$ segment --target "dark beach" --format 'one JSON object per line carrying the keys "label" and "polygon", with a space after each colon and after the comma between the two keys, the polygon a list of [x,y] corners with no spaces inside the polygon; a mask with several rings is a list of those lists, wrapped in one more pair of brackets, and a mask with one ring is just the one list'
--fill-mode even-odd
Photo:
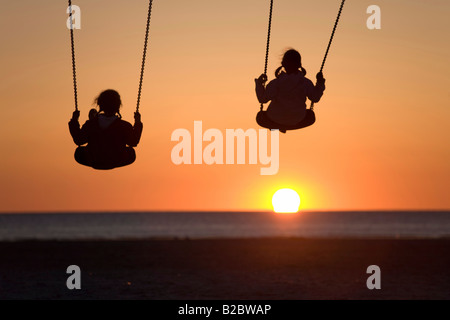
{"label": "dark beach", "polygon": [[[231,300],[252,299],[261,300],[346,299],[450,299],[450,239],[316,239],[275,238],[269,239],[148,240],[144,241],[29,241],[0,243],[1,260],[0,265],[0,299],[128,299],[185,300],[206,299]],[[66,286],[66,268],[71,265],[78,265],[81,269],[82,290],[69,291]],[[370,290],[366,287],[367,269],[371,265],[378,265],[381,269],[381,290]]]}

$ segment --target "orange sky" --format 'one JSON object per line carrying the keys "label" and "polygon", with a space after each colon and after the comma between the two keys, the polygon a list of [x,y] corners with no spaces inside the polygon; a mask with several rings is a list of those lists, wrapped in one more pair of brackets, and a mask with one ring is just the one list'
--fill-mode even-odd
{"label": "orange sky", "polygon": [[[174,165],[171,161],[171,134],[175,129],[185,128],[193,132],[194,120],[202,120],[204,129],[257,128],[254,118],[259,108],[254,92],[254,78],[263,71],[265,42],[269,1],[255,0],[154,0],[149,53],[141,107],[144,131],[137,153],[137,162],[130,167],[107,172],[100,172],[77,165],[72,157],[75,148],[68,131],[67,123],[73,110],[69,32],[66,28],[66,1],[32,0],[2,2],[0,13],[1,65],[0,100],[3,119],[0,129],[0,140],[3,150],[0,159],[0,212],[100,210],[247,210],[270,209],[270,197],[278,188],[291,187],[299,192],[304,210],[450,209],[450,135],[449,56],[450,4],[447,0],[347,1],[324,72],[328,89],[316,108],[317,122],[312,128],[280,135],[280,169],[276,176],[260,176],[260,165]],[[147,6],[147,0],[122,1],[76,0],[82,11],[82,29],[75,31],[77,56],[81,121],[85,121],[94,97],[103,89],[112,88],[118,90],[124,103],[122,114],[125,120],[132,120],[136,98]],[[313,79],[320,66],[340,0],[307,1],[275,0],[273,28],[269,66],[270,80],[285,48],[293,47],[300,51],[309,77]],[[373,4],[380,5],[382,13],[382,30],[368,30],[366,8]]]}

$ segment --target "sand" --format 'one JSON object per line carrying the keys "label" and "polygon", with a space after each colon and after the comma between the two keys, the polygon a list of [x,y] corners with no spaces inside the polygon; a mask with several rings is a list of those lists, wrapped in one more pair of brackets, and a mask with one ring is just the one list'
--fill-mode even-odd
{"label": "sand", "polygon": [[[293,239],[228,239],[224,240],[157,240],[135,241],[76,241],[72,242],[40,241],[0,243],[1,260],[0,265],[0,299],[122,299],[193,300],[202,299],[239,300],[382,299],[450,299],[450,239],[411,240]],[[69,265],[78,265],[81,269],[82,290],[69,291],[66,286],[67,277],[66,270]],[[378,265],[381,269],[381,290],[370,290],[366,288],[367,268],[371,265]]]}

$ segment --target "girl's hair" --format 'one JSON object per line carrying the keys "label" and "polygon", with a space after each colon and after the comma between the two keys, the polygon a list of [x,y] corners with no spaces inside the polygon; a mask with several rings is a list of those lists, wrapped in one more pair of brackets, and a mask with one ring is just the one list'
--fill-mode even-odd
{"label": "girl's hair", "polygon": [[293,49],[289,49],[284,53],[282,61],[282,66],[276,69],[275,74],[277,78],[281,75],[281,72],[284,67],[289,67],[299,69],[301,70],[304,76],[306,76],[306,71],[302,66],[301,60],[301,56],[299,52]]}
{"label": "girl's hair", "polygon": [[99,107],[99,112],[103,112],[113,114],[118,114],[120,118],[121,116],[119,111],[122,104],[120,96],[118,92],[114,90],[110,89],[109,89],[100,93],[100,94],[94,101]]}

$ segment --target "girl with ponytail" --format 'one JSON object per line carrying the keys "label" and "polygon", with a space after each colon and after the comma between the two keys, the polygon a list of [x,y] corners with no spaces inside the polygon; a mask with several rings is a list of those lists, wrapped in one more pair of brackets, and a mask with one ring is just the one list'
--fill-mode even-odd
{"label": "girl with ponytail", "polygon": [[94,168],[94,169],[107,170],[132,164],[136,158],[134,147],[138,145],[143,130],[143,126],[140,113],[136,111],[134,116],[135,122],[133,126],[128,122],[123,120],[119,112],[122,104],[120,95],[117,91],[109,89],[104,91],[94,100],[99,109],[91,109],[89,113],[89,119],[80,129],[79,119],[80,111],[75,111],[69,123],[69,129],[75,143],[79,146],[76,150],[75,155],[75,160],[80,164]]}
{"label": "girl with ponytail", "polygon": [[257,98],[261,104],[271,101],[267,111],[260,111],[257,116],[257,123],[261,126],[270,129],[278,129],[282,132],[303,128],[314,124],[315,120],[315,115],[313,111],[306,108],[306,98],[315,103],[319,101],[322,96],[325,89],[325,79],[320,71],[316,77],[317,81],[315,86],[310,79],[305,77],[307,72],[302,66],[300,53],[293,49],[285,51],[280,68],[276,68],[275,75],[276,79],[272,80],[266,87],[267,76],[263,74],[255,81]]}

